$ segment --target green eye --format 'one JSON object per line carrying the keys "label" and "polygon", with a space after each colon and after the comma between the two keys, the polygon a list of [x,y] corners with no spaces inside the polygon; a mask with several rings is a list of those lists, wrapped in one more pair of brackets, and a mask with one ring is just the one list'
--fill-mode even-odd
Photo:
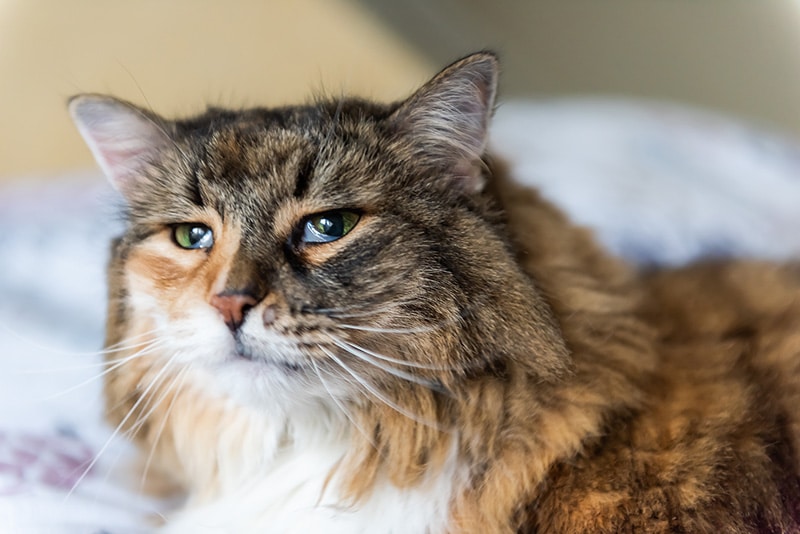
{"label": "green eye", "polygon": [[214,242],[213,233],[211,229],[204,225],[195,223],[176,224],[173,229],[173,238],[177,245],[185,249],[206,249],[211,247]]}
{"label": "green eye", "polygon": [[351,231],[357,223],[360,217],[357,213],[351,211],[342,210],[338,211],[332,211],[312,216],[305,220],[301,241],[305,243],[324,243],[334,241],[342,237]]}

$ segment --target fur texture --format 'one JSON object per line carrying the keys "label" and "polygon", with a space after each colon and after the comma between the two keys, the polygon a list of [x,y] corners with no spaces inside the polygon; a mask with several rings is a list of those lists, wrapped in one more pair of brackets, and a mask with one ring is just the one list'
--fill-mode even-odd
{"label": "fur texture", "polygon": [[[193,119],[170,121],[109,97],[79,96],[71,102],[72,115],[105,172],[127,200],[127,231],[113,246],[107,345],[116,350],[106,385],[108,417],[143,448],[144,475],[165,474],[184,487],[189,501],[164,526],[170,532],[679,532],[794,532],[800,520],[800,486],[796,450],[800,429],[794,408],[800,401],[800,277],[796,268],[762,264],[706,264],[673,271],[638,273],[601,251],[590,237],[534,192],[515,185],[485,153],[487,127],[496,93],[497,63],[492,54],[479,52],[449,66],[403,103],[384,105],[347,99],[279,109],[211,110]],[[214,244],[188,248],[181,233],[188,225]],[[358,219],[352,228],[337,227],[344,214]]]}

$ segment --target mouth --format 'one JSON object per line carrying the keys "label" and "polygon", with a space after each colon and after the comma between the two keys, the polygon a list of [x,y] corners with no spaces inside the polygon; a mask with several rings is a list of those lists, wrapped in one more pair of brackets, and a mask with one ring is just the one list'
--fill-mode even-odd
{"label": "mouth", "polygon": [[231,358],[235,361],[247,361],[259,365],[278,368],[290,372],[298,372],[305,371],[306,367],[301,364],[289,361],[276,352],[270,354],[263,351],[256,351],[245,344],[237,337],[234,351]]}

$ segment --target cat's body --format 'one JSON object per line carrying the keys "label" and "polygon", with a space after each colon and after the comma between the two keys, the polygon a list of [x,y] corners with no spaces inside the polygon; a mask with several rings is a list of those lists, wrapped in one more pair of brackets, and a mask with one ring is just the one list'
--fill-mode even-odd
{"label": "cat's body", "polygon": [[[585,346],[592,336],[607,337],[632,351],[627,354],[650,355],[652,364],[629,388],[631,412],[621,411],[606,420],[606,426],[598,435],[586,436],[579,454],[555,462],[536,490],[537,496],[527,506],[530,532],[800,532],[800,484],[797,448],[800,435],[800,268],[753,262],[709,262],[681,268],[634,275],[635,315],[651,330],[647,335],[628,326],[613,301],[602,304],[601,297],[622,296],[607,277],[600,277],[600,296],[591,277],[585,278],[600,262],[589,258],[583,265],[566,267],[549,235],[529,230],[554,217],[538,214],[523,202],[506,197],[512,220],[516,205],[521,219],[528,219],[526,235],[540,238],[526,242],[539,257],[522,262],[552,297],[569,346]],[[588,381],[604,375],[593,368],[606,365],[611,376],[632,364],[617,350],[593,350],[574,350],[576,368],[586,367]],[[606,321],[579,316],[598,305],[610,316]],[[585,255],[586,247],[580,245],[566,257]],[[563,306],[577,289],[575,306]],[[550,236],[571,234],[559,228]]]}
{"label": "cat's body", "polygon": [[109,417],[141,444],[148,472],[166,472],[187,490],[190,502],[164,524],[168,532],[448,532],[792,532],[800,530],[800,484],[797,449],[800,438],[800,270],[765,264],[728,263],[641,274],[610,257],[537,194],[514,184],[485,159],[485,134],[494,96],[496,65],[493,56],[479,53],[449,67],[404,103],[384,107],[353,100],[271,111],[210,112],[190,121],[168,122],[128,105],[99,97],[82,97],[73,102],[73,114],[102,167],[127,199],[129,230],[114,246],[107,346],[126,346],[106,385]]}

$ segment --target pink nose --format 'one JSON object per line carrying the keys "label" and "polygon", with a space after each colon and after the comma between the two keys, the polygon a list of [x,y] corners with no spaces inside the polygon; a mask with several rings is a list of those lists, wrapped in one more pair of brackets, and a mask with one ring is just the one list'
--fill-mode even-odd
{"label": "pink nose", "polygon": [[231,331],[237,330],[243,321],[245,315],[248,310],[257,304],[257,300],[253,297],[246,294],[235,293],[233,294],[220,294],[216,295],[211,298],[211,305],[215,307],[222,315],[225,322]]}

